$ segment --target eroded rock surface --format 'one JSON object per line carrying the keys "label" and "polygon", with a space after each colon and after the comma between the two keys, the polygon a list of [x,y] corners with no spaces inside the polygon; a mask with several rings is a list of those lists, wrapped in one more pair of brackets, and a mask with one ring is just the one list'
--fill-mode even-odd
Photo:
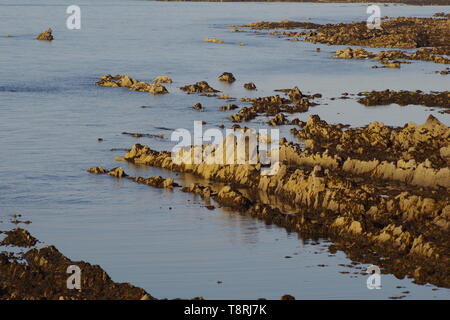
{"label": "eroded rock surface", "polygon": [[[192,185],[182,190],[215,198],[218,202],[269,222],[275,223],[308,236],[323,236],[332,238],[338,247],[358,259],[377,264],[400,276],[412,275],[419,284],[428,282],[450,288],[449,264],[450,197],[449,142],[450,129],[431,116],[424,125],[408,124],[402,128],[387,127],[380,123],[372,123],[368,127],[351,129],[344,125],[330,125],[313,115],[306,123],[298,122],[301,129],[294,132],[304,143],[304,147],[283,141],[280,147],[280,161],[274,175],[261,175],[261,164],[225,165],[218,164],[173,162],[170,152],[159,152],[142,145],[136,145],[124,156],[124,160],[141,165],[155,166],[178,172],[188,172],[208,180],[227,184],[226,188],[214,193],[208,186]],[[276,197],[297,208],[297,213],[287,214],[269,205],[250,199],[232,186],[237,186]],[[224,152],[225,142],[215,148],[211,154]],[[181,158],[188,159],[194,152],[182,151]]]}

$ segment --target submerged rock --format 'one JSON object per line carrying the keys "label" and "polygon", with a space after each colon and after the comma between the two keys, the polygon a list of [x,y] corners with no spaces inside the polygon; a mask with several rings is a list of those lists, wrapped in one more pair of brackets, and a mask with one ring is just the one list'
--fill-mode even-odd
{"label": "submerged rock", "polygon": [[223,44],[224,42],[224,41],[219,39],[213,38],[206,38],[202,41],[206,42],[217,43]]}

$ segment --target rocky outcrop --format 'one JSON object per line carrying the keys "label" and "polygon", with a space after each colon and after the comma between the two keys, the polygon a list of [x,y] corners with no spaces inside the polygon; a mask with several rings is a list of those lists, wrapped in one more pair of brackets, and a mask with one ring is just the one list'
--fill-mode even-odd
{"label": "rocky outcrop", "polygon": [[285,115],[283,113],[279,113],[272,119],[268,121],[268,125],[269,124],[272,126],[282,125],[289,124],[289,122]]}
{"label": "rocky outcrop", "polygon": [[347,49],[338,49],[335,54],[334,58],[351,59],[365,59],[370,58],[375,56],[371,53],[362,48],[358,48],[354,49],[350,48],[345,48]]}
{"label": "rocky outcrop", "polygon": [[189,94],[196,93],[215,93],[220,92],[220,91],[213,88],[205,81],[201,81],[191,85],[187,85],[180,88],[183,91]]}
{"label": "rocky outcrop", "polygon": [[[446,151],[449,146],[450,129],[431,115],[423,125],[410,123],[401,128],[393,128],[377,122],[371,123],[368,127],[342,130],[346,127],[342,125],[330,125],[313,115],[306,123],[300,123],[301,131],[295,128],[290,131],[305,143],[306,151],[315,155],[317,159],[327,159],[321,164],[331,169],[341,167],[343,171],[356,174],[384,180],[397,181],[411,185],[450,188],[450,180],[449,159]],[[289,160],[299,162],[294,157],[304,158],[303,152],[298,151],[295,146],[289,145],[285,155]]]}
{"label": "rocky outcrop", "polygon": [[35,39],[38,40],[50,41],[54,40],[53,33],[52,35],[53,31],[52,29],[49,29],[39,34]]}
{"label": "rocky outcrop", "polygon": [[221,75],[220,75],[218,79],[221,81],[229,83],[232,83],[236,81],[236,79],[233,74],[228,72],[225,72]]}
{"label": "rocky outcrop", "polygon": [[238,108],[240,108],[235,104],[227,104],[229,105],[221,106],[220,105],[219,110],[225,111],[234,110]]}
{"label": "rocky outcrop", "polygon": [[[421,48],[412,54],[408,54],[400,50],[390,50],[374,53],[367,51],[363,48],[354,48],[338,49],[335,54],[334,58],[349,59],[374,59],[379,61],[384,65],[381,67],[395,68],[399,68],[401,63],[411,64],[408,60],[413,60],[430,61],[435,63],[450,64],[450,59],[446,57],[450,54],[450,47],[446,46],[447,47],[429,48]],[[374,68],[379,68],[379,66],[374,66]]]}
{"label": "rocky outcrop", "polygon": [[[6,252],[0,253],[0,300],[150,300],[155,299],[144,290],[126,283],[117,283],[111,280],[107,273],[99,266],[82,261],[72,261],[61,253],[53,246],[48,246],[38,249],[31,249],[24,254],[22,260],[10,255]],[[67,280],[69,276],[67,270],[72,264],[82,269],[81,284],[81,290],[67,288]]]}
{"label": "rocky outcrop", "polygon": [[245,89],[250,90],[255,90],[257,89],[255,84],[252,82],[248,82],[250,83],[246,83],[243,85]]}
{"label": "rocky outcrop", "polygon": [[[241,27],[253,29],[264,30],[275,29],[268,34],[280,37],[285,37],[293,41],[305,41],[315,43],[323,43],[331,45],[347,45],[380,48],[401,48],[406,49],[421,48],[411,54],[401,51],[384,51],[379,54],[374,54],[362,48],[350,48],[336,50],[335,58],[356,59],[372,58],[380,60],[383,66],[375,66],[375,68],[399,68],[401,63],[406,63],[395,59],[417,60],[448,64],[450,63],[448,56],[450,51],[449,45],[450,41],[450,20],[446,18],[429,18],[400,17],[383,20],[381,29],[368,29],[366,21],[358,22],[320,25],[289,21],[275,22],[258,22],[245,25]],[[290,31],[280,31],[276,29],[293,29],[309,29],[310,30]]]}
{"label": "rocky outcrop", "polygon": [[253,104],[249,107],[243,107],[239,112],[229,117],[232,122],[239,122],[248,121],[255,118],[260,114],[263,114],[267,116],[275,116],[281,112],[292,113],[307,112],[310,106],[318,105],[311,100],[315,98],[312,96],[303,95],[298,88],[294,88],[294,89],[278,90],[286,93],[289,98],[280,97],[279,95],[248,99],[243,100]]}
{"label": "rocky outcrop", "polygon": [[17,228],[12,230],[4,232],[7,236],[0,242],[0,246],[9,246],[26,247],[30,247],[34,246],[38,242],[37,239],[32,236],[28,231],[21,228]]}
{"label": "rocky outcrop", "polygon": [[258,29],[256,30],[267,29],[315,29],[319,27],[321,25],[317,24],[308,22],[302,22],[287,20],[282,20],[278,22],[272,22],[264,21],[251,23],[243,25],[241,25],[241,27],[245,28]]}
{"label": "rocky outcrop", "polygon": [[395,104],[402,106],[413,105],[420,105],[430,107],[450,108],[450,91],[428,93],[428,94],[418,91],[394,91],[389,89],[384,91],[375,91],[359,93],[359,96],[364,96],[357,101],[366,106],[373,106]]}
{"label": "rocky outcrop", "polygon": [[306,41],[323,43],[337,45],[356,45],[370,47],[401,48],[408,48],[431,47],[447,46],[450,41],[449,31],[450,25],[448,19],[398,17],[382,21],[382,29],[368,29],[366,22],[360,22],[333,24],[322,25],[317,28],[315,33],[305,37]]}
{"label": "rocky outcrop", "polygon": [[110,170],[108,170],[102,167],[95,167],[87,170],[89,173],[96,174],[108,174],[114,177],[118,178],[127,177],[127,175],[121,167],[117,167]]}
{"label": "rocky outcrop", "polygon": [[154,95],[166,94],[168,91],[164,86],[160,84],[160,81],[153,83],[149,83],[141,81],[136,80],[125,75],[118,75],[114,76],[106,75],[99,78],[101,79],[95,83],[97,86],[112,87],[125,87],[132,91],[147,92]]}
{"label": "rocky outcrop", "polygon": [[158,76],[152,81],[156,84],[161,83],[169,83],[169,84],[173,82],[171,78],[168,76]]}
{"label": "rocky outcrop", "polygon": [[[183,188],[184,191],[196,193],[205,198],[212,197],[220,203],[259,218],[281,225],[305,235],[331,237],[346,250],[351,246],[353,254],[358,254],[357,248],[373,248],[377,255],[368,260],[393,269],[400,273],[414,276],[418,282],[429,282],[449,287],[448,267],[450,260],[448,252],[450,218],[450,172],[448,165],[450,129],[431,116],[424,125],[408,124],[401,128],[388,127],[376,122],[364,128],[349,128],[344,125],[330,125],[313,115],[306,123],[297,122],[300,129],[293,132],[304,142],[304,147],[283,141],[279,148],[280,162],[274,165],[279,169],[272,175],[261,175],[262,164],[212,164],[206,159],[198,164],[194,162],[173,161],[171,153],[154,151],[144,145],[136,145],[124,156],[124,160],[132,163],[160,167],[173,171],[191,173],[205,179],[226,184],[224,189],[216,191],[207,186],[193,185]],[[286,214],[268,204],[252,200],[237,190],[234,186],[248,189],[250,193],[261,192],[276,197],[298,209],[297,214]],[[227,152],[226,141],[212,148],[210,156]],[[195,149],[180,151],[179,159],[190,159]],[[390,261],[377,260],[381,255],[391,257]],[[388,263],[395,258],[396,266]]]}
{"label": "rocky outcrop", "polygon": [[204,111],[204,109],[201,103],[199,102],[198,102],[194,104],[192,108],[195,110]]}
{"label": "rocky outcrop", "polygon": [[[145,184],[153,187],[164,188],[172,188],[178,186],[175,182],[173,178],[163,178],[160,176],[155,176],[146,178],[140,177],[136,177],[128,176],[125,172],[122,167],[117,167],[113,169],[109,170],[102,167],[95,167],[87,170],[87,172],[94,174],[108,174],[116,178],[127,178],[141,184]],[[120,157],[115,160],[122,160]]]}

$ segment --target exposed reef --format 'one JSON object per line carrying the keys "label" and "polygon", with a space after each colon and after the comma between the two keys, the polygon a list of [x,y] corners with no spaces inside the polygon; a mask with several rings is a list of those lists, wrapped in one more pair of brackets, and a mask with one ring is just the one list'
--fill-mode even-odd
{"label": "exposed reef", "polygon": [[450,46],[429,49],[431,48],[421,48],[412,54],[408,54],[399,50],[394,50],[382,51],[376,54],[368,51],[363,48],[354,48],[338,49],[333,58],[350,59],[374,59],[380,61],[385,66],[390,67],[399,68],[401,63],[412,63],[406,60],[418,60],[444,64],[450,64],[450,59],[445,56],[450,55]]}
{"label": "exposed reef", "polygon": [[[277,22],[271,22],[263,21],[242,25],[240,31],[251,29],[253,33],[259,30],[265,30],[271,35],[286,38],[293,41],[305,41],[315,43],[322,43],[330,45],[347,45],[380,48],[392,48],[409,49],[420,48],[415,52],[409,53],[398,50],[388,50],[376,54],[369,52],[362,48],[353,49],[337,50],[335,57],[351,59],[364,59],[369,58],[379,60],[385,68],[399,68],[401,63],[407,63],[403,60],[413,60],[430,61],[436,63],[450,64],[450,45],[450,20],[446,14],[439,14],[439,17],[421,18],[409,17],[387,18],[382,21],[381,29],[368,29],[366,21],[358,22],[320,25],[315,23],[284,20]],[[292,32],[288,29],[300,29]],[[404,61],[395,61],[400,59]]]}
{"label": "exposed reef", "polygon": [[250,90],[255,90],[257,89],[255,84],[251,82],[250,83],[246,83],[243,85],[245,89]]}
{"label": "exposed reef", "polygon": [[225,72],[221,75],[220,75],[218,79],[221,81],[225,82],[232,83],[236,81],[236,79],[233,74],[228,72]]}
{"label": "exposed reef", "polygon": [[357,95],[364,96],[357,101],[366,106],[373,106],[393,104],[397,104],[402,106],[411,105],[420,105],[430,107],[450,108],[450,91],[428,93],[424,93],[420,91],[394,91],[389,89],[384,91],[380,91],[362,92]]}
{"label": "exposed reef", "polygon": [[4,232],[7,235],[5,239],[4,239],[0,242],[0,246],[7,246],[30,247],[34,246],[38,242],[36,238],[33,237],[28,231],[21,228],[17,228],[12,230]]}
{"label": "exposed reef", "polygon": [[183,91],[189,94],[196,93],[215,93],[220,92],[220,91],[213,88],[205,81],[201,81],[191,85],[187,85],[180,88]]}
{"label": "exposed reef", "polygon": [[263,114],[267,116],[275,116],[279,113],[283,112],[290,113],[308,112],[309,107],[315,106],[318,104],[310,100],[312,100],[317,96],[304,94],[296,87],[292,89],[278,90],[287,93],[288,98],[284,98],[278,95],[265,97],[242,99],[240,101],[251,102],[251,106],[241,108],[238,113],[230,116],[229,119],[233,122],[239,122],[248,121],[257,117],[258,115]]}
{"label": "exposed reef", "polygon": [[[5,246],[0,253],[0,300],[129,300],[150,300],[155,299],[144,290],[126,283],[117,283],[111,280],[107,273],[99,266],[82,261],[73,261],[66,257],[53,246],[35,247],[40,242],[27,231],[21,228],[17,228],[9,231],[0,232],[6,234],[0,246]],[[81,289],[68,289],[69,275],[68,266],[75,266],[81,269],[80,284]],[[10,245],[16,247],[14,252],[9,250]]]}
{"label": "exposed reef", "polygon": [[147,92],[154,95],[166,94],[169,91],[160,83],[171,83],[171,79],[167,77],[159,77],[155,78],[154,83],[149,83],[141,81],[136,80],[125,75],[116,75],[114,76],[110,75],[107,75],[100,77],[100,80],[96,82],[96,86],[113,87],[124,87],[128,88],[132,91]]}
{"label": "exposed reef", "polygon": [[49,29],[39,34],[35,39],[38,40],[50,41],[54,40],[53,33],[52,35],[53,31],[52,29]]}
{"label": "exposed reef", "polygon": [[[183,191],[212,196],[220,203],[251,215],[296,231],[306,236],[323,236],[332,238],[337,247],[352,255],[356,259],[378,264],[399,277],[412,276],[418,284],[427,282],[450,288],[450,241],[449,237],[450,219],[450,167],[450,129],[431,116],[424,125],[408,124],[401,128],[388,127],[376,122],[364,128],[349,129],[344,125],[330,125],[313,115],[306,123],[296,121],[301,129],[293,132],[303,141],[304,146],[282,141],[279,150],[280,162],[274,165],[278,168],[274,175],[261,175],[261,164],[228,165],[210,164],[206,161],[199,164],[173,162],[170,152],[159,152],[142,145],[134,145],[122,160],[137,164],[159,167],[178,172],[188,172],[209,180],[227,184],[226,188],[214,193],[208,186],[192,185]],[[297,208],[296,213],[287,214],[271,206],[246,197],[235,187],[244,188],[251,192],[263,192],[276,197]],[[225,142],[213,148],[212,154],[226,152]],[[179,155],[188,160],[196,152],[192,149]]]}

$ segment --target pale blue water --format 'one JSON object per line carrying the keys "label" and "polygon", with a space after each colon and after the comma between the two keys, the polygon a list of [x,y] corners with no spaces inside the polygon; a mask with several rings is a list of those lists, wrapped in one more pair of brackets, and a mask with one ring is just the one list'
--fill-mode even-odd
{"label": "pale blue water", "polygon": [[[201,200],[177,191],[173,193],[107,177],[88,175],[85,169],[99,165],[111,168],[118,165],[112,158],[124,152],[112,152],[108,149],[129,147],[136,142],[145,143],[156,149],[170,149],[171,141],[144,138],[138,139],[122,135],[122,131],[171,134],[155,127],[192,129],[194,120],[206,120],[211,127],[223,123],[229,127],[228,113],[216,110],[226,101],[184,94],[177,87],[203,80],[234,97],[271,95],[275,89],[297,86],[303,91],[324,94],[323,104],[297,116],[304,120],[310,114],[318,114],[326,121],[365,125],[372,121],[382,121],[390,125],[402,125],[408,121],[423,122],[430,113],[449,125],[450,117],[426,108],[412,106],[401,108],[397,106],[366,108],[350,100],[328,101],[344,92],[356,92],[375,89],[446,90],[450,84],[448,78],[433,73],[443,65],[416,62],[399,70],[369,69],[373,62],[336,60],[331,58],[336,47],[288,41],[255,34],[231,33],[225,26],[256,21],[311,18],[311,22],[328,23],[366,19],[365,6],[358,4],[232,3],[173,3],[145,1],[76,1],[82,11],[82,30],[66,30],[66,7],[74,2],[53,0],[33,1],[0,0],[0,36],[11,34],[12,38],[0,37],[0,220],[7,221],[9,214],[18,213],[33,221],[26,229],[47,244],[53,244],[72,259],[82,259],[102,266],[115,281],[125,281],[143,287],[156,297],[255,298],[277,298],[288,292],[300,299],[321,298],[387,298],[408,290],[407,298],[449,298],[450,290],[416,285],[409,280],[400,280],[391,275],[382,275],[383,290],[367,290],[365,275],[352,273],[360,271],[338,265],[351,263],[342,252],[330,257],[326,249],[327,241],[303,241],[279,228],[220,209],[208,211]],[[147,81],[159,75],[170,75],[175,82],[167,87],[171,94],[158,97],[115,88],[101,88],[93,85],[98,76],[120,73]],[[448,11],[449,7],[382,6],[382,16],[428,16],[436,12]],[[169,176],[173,174],[155,169],[136,169],[121,163],[129,174]],[[49,27],[54,29],[55,41],[49,43],[32,40],[36,35]],[[233,72],[238,81],[231,86],[219,83],[216,77],[225,71]],[[241,85],[250,81],[256,82],[259,91],[249,94]],[[199,113],[190,108],[195,101],[201,101],[208,111]],[[202,42],[204,37],[216,37],[227,42],[221,45]],[[258,118],[248,126],[262,126],[265,118]],[[320,54],[313,51],[316,47],[322,47]]]}

